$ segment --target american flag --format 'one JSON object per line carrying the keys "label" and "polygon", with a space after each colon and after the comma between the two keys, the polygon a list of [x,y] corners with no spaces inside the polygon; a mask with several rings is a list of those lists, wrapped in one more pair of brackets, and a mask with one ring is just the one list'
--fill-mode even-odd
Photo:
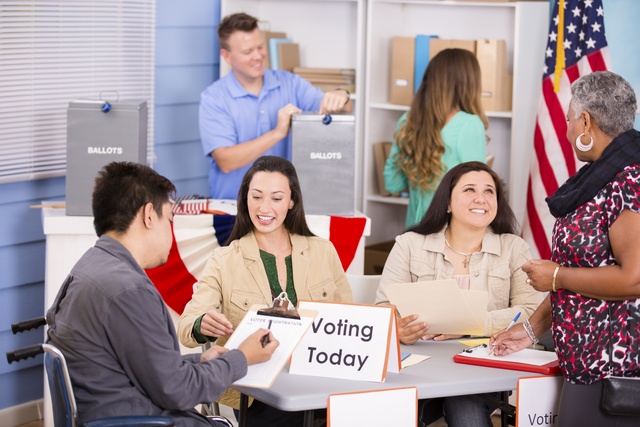
{"label": "american flag", "polygon": [[548,260],[551,255],[551,234],[555,219],[549,212],[545,198],[552,195],[562,183],[576,172],[583,164],[577,160],[570,144],[566,138],[566,113],[570,99],[570,84],[581,76],[596,71],[611,69],[608,49],[604,29],[604,14],[602,0],[555,0],[550,25],[543,72],[542,93],[539,103],[534,134],[534,144],[527,195],[526,206],[527,210],[522,232],[523,238],[530,244],[532,256]]}

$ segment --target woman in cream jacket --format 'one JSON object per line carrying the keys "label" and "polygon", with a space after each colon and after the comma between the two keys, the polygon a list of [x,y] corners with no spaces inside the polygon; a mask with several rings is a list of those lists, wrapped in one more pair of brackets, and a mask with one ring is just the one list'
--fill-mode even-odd
{"label": "woman in cream jacket", "polygon": [[[257,159],[244,176],[238,195],[237,206],[238,212],[227,246],[217,248],[209,260],[191,298],[178,322],[178,337],[185,346],[192,347],[212,341],[223,345],[253,304],[269,304],[284,290],[294,305],[301,299],[319,301],[352,302],[352,292],[336,251],[331,242],[313,235],[306,222],[298,178],[294,166],[286,159],[274,156],[264,156]],[[302,413],[287,413],[255,401],[248,410],[248,425],[275,426],[302,425]],[[237,399],[221,400],[227,405],[237,407]]]}
{"label": "woman in cream jacket", "polygon": [[[529,286],[521,267],[531,257],[528,244],[515,234],[516,219],[507,201],[500,177],[484,163],[472,161],[457,165],[445,174],[424,217],[420,223],[398,236],[385,264],[376,299],[376,304],[388,304],[389,300],[383,290],[394,284],[453,278],[461,289],[488,292],[489,299],[485,314],[484,334],[489,335],[507,327],[519,312],[520,322],[526,320],[546,296]],[[488,427],[492,425],[490,416],[497,405],[479,395],[449,396],[443,399],[444,413],[448,427]],[[416,322],[418,316],[413,313],[402,313],[403,317],[398,319],[399,338],[402,343],[411,345],[422,339],[444,340],[460,337],[430,333],[427,322]],[[441,414],[420,411],[429,421]],[[428,409],[439,406],[431,402]]]}

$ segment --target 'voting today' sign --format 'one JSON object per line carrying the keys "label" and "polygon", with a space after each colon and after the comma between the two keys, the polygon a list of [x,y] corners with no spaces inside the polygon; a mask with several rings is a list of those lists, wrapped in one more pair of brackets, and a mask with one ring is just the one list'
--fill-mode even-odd
{"label": "'voting today' sign", "polygon": [[315,310],[319,313],[293,353],[289,373],[295,374],[383,382],[385,381],[387,372],[400,372],[400,350],[395,315],[392,307],[367,305],[303,301],[300,301],[298,308]]}

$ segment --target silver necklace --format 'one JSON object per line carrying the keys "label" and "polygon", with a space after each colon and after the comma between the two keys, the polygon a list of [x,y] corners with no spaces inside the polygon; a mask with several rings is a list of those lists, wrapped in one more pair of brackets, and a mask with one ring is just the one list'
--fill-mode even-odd
{"label": "silver necklace", "polygon": [[464,257],[463,266],[466,270],[468,267],[470,261],[470,257],[473,253],[474,252],[470,253],[461,252],[453,248],[449,243],[446,238],[444,238],[446,246],[450,249],[457,254],[458,254]]}

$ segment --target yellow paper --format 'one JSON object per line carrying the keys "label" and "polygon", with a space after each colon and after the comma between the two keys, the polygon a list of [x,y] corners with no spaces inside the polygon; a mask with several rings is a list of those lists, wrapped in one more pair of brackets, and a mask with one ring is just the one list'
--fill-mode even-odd
{"label": "yellow paper", "polygon": [[490,338],[478,338],[474,339],[460,340],[459,342],[464,345],[471,347],[484,344],[489,344]]}

